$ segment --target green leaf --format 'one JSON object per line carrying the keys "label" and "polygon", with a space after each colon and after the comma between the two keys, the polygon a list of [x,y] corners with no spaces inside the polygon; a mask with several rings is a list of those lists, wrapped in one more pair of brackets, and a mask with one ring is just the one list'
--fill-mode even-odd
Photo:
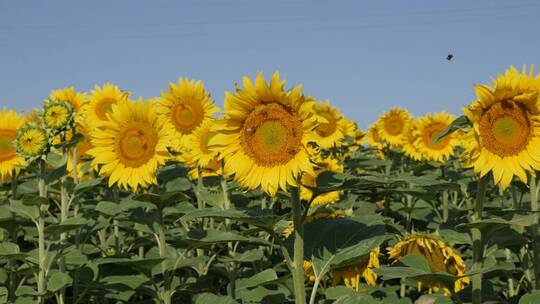
{"label": "green leaf", "polygon": [[458,130],[465,130],[470,127],[471,123],[465,115],[462,115],[454,120],[447,128],[436,136],[433,140],[435,142],[440,140],[444,137],[449,135]]}
{"label": "green leaf", "polygon": [[428,263],[425,258],[419,255],[415,254],[409,254],[399,259],[398,263],[403,265],[407,267],[410,267],[423,272],[426,273],[430,273],[431,269]]}
{"label": "green leaf", "polygon": [[220,243],[224,243],[231,242],[240,241],[256,243],[265,244],[269,244],[268,242],[262,239],[258,238],[249,238],[235,232],[230,231],[210,230],[205,230],[191,229],[187,234],[181,242],[187,242],[192,243],[195,247]]}
{"label": "green leaf", "polygon": [[17,186],[17,191],[20,195],[37,193],[39,188],[38,187],[38,183],[37,179],[32,179],[22,183]]}
{"label": "green leaf", "polygon": [[127,286],[132,289],[135,289],[143,284],[148,281],[148,277],[142,274],[137,274],[139,275],[117,275],[104,277],[101,281],[106,284],[109,285],[114,285],[118,284]]}
{"label": "green leaf", "polygon": [[62,233],[77,229],[87,224],[87,220],[84,219],[80,217],[76,217],[78,218],[69,218],[64,221],[64,222],[65,223],[48,225],[45,229],[45,233],[47,234],[54,235],[58,235]]}
{"label": "green leaf", "polygon": [[216,295],[211,293],[203,293],[195,296],[195,304],[206,304],[210,303],[215,304],[238,304],[238,302],[227,296]]}
{"label": "green leaf", "polygon": [[113,216],[121,212],[122,210],[119,205],[120,204],[108,201],[101,201],[96,205],[95,210],[109,216]]}
{"label": "green leaf", "polygon": [[258,208],[250,209],[232,209],[226,210],[215,208],[207,208],[203,209],[197,209],[186,214],[179,220],[186,222],[195,219],[209,217],[211,218],[228,219],[250,224],[256,226],[271,229],[281,218],[273,214],[271,210],[263,210]]}
{"label": "green leaf", "polygon": [[276,273],[273,269],[267,269],[263,271],[258,273],[249,278],[242,279],[238,279],[236,282],[236,287],[238,291],[241,291],[242,289],[246,289],[254,287],[268,282],[273,281],[278,279],[278,277]]}
{"label": "green leaf", "polygon": [[54,292],[59,291],[59,290],[72,284],[72,279],[68,274],[57,271],[58,272],[55,272],[49,277],[47,285],[47,289],[52,292]]}
{"label": "green leaf", "polygon": [[519,304],[536,304],[540,303],[540,291],[533,291],[532,293],[523,295],[519,301]]}
{"label": "green leaf", "polygon": [[75,185],[74,190],[77,194],[80,194],[89,190],[90,190],[101,183],[102,180],[100,179],[88,179],[90,180],[86,180],[82,181]]}
{"label": "green leaf", "polygon": [[61,178],[66,175],[67,170],[65,169],[67,168],[66,164],[56,168],[47,174],[45,180],[47,184],[53,183]]}
{"label": "green leaf", "polygon": [[20,252],[19,246],[17,244],[9,242],[4,242],[0,243],[0,256],[4,256],[9,255],[19,254]]}
{"label": "green leaf", "polygon": [[11,200],[10,205],[10,207],[12,211],[13,212],[19,216],[24,217],[30,219],[34,221],[39,217],[40,212],[38,207],[34,205],[27,205],[23,204],[23,202],[19,200]]}

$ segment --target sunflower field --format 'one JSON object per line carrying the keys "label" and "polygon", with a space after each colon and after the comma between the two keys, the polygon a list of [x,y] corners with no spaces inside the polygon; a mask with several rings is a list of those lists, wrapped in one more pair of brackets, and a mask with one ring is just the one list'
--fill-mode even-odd
{"label": "sunflower field", "polygon": [[161,96],[146,100],[133,98],[130,93],[108,83],[83,93],[71,87],[52,91],[41,107],[22,114],[3,108],[0,114],[0,303],[158,303],[232,304],[237,303],[431,303],[540,303],[539,182],[535,175],[540,168],[540,77],[530,68],[510,68],[487,83],[474,86],[476,99],[464,107],[461,117],[442,112],[415,117],[400,107],[390,108],[364,132],[329,102],[316,101],[299,87],[288,87],[277,72],[269,79],[258,73],[254,79],[246,77],[225,96],[224,109],[219,109],[201,81],[182,78],[162,90]]}

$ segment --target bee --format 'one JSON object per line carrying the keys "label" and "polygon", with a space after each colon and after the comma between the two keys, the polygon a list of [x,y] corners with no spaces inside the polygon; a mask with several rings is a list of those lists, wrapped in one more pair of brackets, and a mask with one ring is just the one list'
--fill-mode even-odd
{"label": "bee", "polygon": [[454,55],[451,53],[449,53],[446,58],[446,60],[451,61],[453,59]]}
{"label": "bee", "polygon": [[256,129],[254,128],[247,128],[246,131],[247,133],[251,134],[255,133]]}

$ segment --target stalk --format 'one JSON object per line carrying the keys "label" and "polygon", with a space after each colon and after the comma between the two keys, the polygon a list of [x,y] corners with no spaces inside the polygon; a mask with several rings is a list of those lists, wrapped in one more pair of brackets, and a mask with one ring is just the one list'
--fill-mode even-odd
{"label": "stalk", "polygon": [[[117,219],[115,219],[117,218],[113,219],[113,232],[115,243],[115,253],[117,256],[120,252],[120,242],[119,227],[119,223]],[[119,202],[119,190],[116,186],[112,189],[113,201],[118,204]]]}
{"label": "stalk", "polygon": [[303,268],[304,254],[304,243],[303,239],[304,229],[304,219],[299,194],[299,187],[292,187],[291,195],[291,199],[294,227],[294,256],[292,269],[295,297],[295,304],[306,304],[306,294],[304,282],[304,272]]}
{"label": "stalk", "polygon": [[[442,207],[443,211],[442,222],[445,223],[448,221],[448,216],[449,212],[448,207],[448,192],[447,190],[443,190],[442,193]],[[444,179],[446,179],[445,168],[444,166],[441,166],[441,177]]]}
{"label": "stalk", "polygon": [[[515,294],[514,291],[514,282],[512,276],[510,276],[507,281],[508,285],[508,298],[512,298]],[[506,248],[505,251],[505,256],[508,263],[512,263],[512,260],[511,253],[510,249]]]}
{"label": "stalk", "polygon": [[161,265],[162,265],[162,269],[164,281],[163,289],[161,293],[161,299],[163,304],[171,304],[171,300],[170,279],[168,269],[167,253],[166,244],[166,238],[164,228],[163,213],[161,208],[158,208],[159,231],[158,232],[157,240],[159,252],[161,258],[165,258]]}
{"label": "stalk", "polygon": [[[46,289],[46,260],[45,239],[45,235],[44,231],[45,227],[44,217],[42,209],[42,206],[40,206],[39,216],[37,220],[36,224],[38,235],[38,263],[39,267],[37,284],[38,290],[38,303],[40,304],[44,302],[44,298]],[[46,175],[46,165],[44,160],[39,160],[38,167],[39,165],[38,188],[40,197],[47,198],[47,188],[45,179]]]}
{"label": "stalk", "polygon": [[[10,272],[9,279],[9,287],[8,302],[12,304],[15,300],[15,294],[17,287],[17,274],[14,270],[16,266],[16,262],[12,257],[8,261],[8,268]],[[12,199],[17,200],[17,175],[13,172],[11,183],[11,193]],[[16,229],[11,230],[13,242],[16,243]]]}
{"label": "stalk", "polygon": [[[67,188],[67,176],[65,175],[61,178],[60,191],[61,196],[60,217],[60,224],[64,224],[68,217],[69,207],[69,200]],[[63,304],[65,301],[65,288],[62,288],[59,292],[58,296],[58,300],[59,304]],[[65,262],[65,258],[61,257],[59,260],[59,271],[63,273],[66,271]],[[67,232],[60,233],[60,240],[61,246],[65,244],[67,237]],[[63,150],[63,156],[66,160],[68,156],[66,147]]]}
{"label": "stalk", "polygon": [[540,289],[540,242],[538,232],[539,225],[538,222],[539,217],[538,214],[538,186],[535,175],[531,175],[530,184],[531,211],[533,214],[535,219],[534,224],[530,227],[533,240],[533,259],[534,283],[533,287],[535,290]]}
{"label": "stalk", "polygon": [[[202,198],[203,181],[202,176],[202,170],[199,168],[197,168],[198,172],[197,182],[195,190],[195,194],[197,203],[197,208],[200,210],[204,209],[204,202]],[[204,254],[204,250],[202,249],[196,249],[196,252],[197,256],[203,256]],[[199,223],[200,224],[200,228],[204,230],[205,228],[205,223],[204,219],[201,219]]]}
{"label": "stalk", "polygon": [[[472,228],[473,252],[473,259],[472,272],[480,272],[482,267],[483,259],[483,247],[481,231],[477,228]],[[487,176],[479,178],[473,216],[472,221],[474,222],[482,220],[483,207],[485,196],[487,181]],[[477,273],[472,276],[472,304],[482,304],[482,273]]]}

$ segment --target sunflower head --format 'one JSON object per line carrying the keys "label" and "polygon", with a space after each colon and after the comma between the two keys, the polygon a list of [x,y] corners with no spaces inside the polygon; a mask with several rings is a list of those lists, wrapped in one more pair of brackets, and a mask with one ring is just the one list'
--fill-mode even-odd
{"label": "sunflower head", "polygon": [[382,140],[388,143],[393,147],[397,147],[402,145],[404,141],[404,132],[408,124],[412,118],[410,114],[405,110],[401,108],[391,108],[391,109],[379,117],[378,121],[376,122],[377,126],[377,130],[379,135]]}
{"label": "sunflower head", "polygon": [[210,96],[206,91],[202,82],[180,78],[178,82],[169,84],[169,91],[162,91],[162,97],[157,100],[158,104],[158,112],[161,114],[173,125],[176,139],[174,144],[176,149],[179,150],[188,143],[190,135],[207,120],[211,120],[213,116],[218,110]]}
{"label": "sunflower head", "polygon": [[217,134],[215,121],[210,119],[203,122],[200,127],[195,130],[192,135],[189,136],[187,142],[188,144],[185,148],[184,154],[189,161],[187,163],[190,167],[201,168],[208,167],[209,164],[218,160],[218,151],[210,148],[208,144],[211,138]]}
{"label": "sunflower head", "polygon": [[[409,254],[414,254],[422,256],[427,262],[432,272],[446,272],[453,275],[462,276],[465,272],[465,264],[459,254],[442,240],[432,237],[416,235],[412,235],[406,237],[389,250],[389,258],[395,261]],[[434,280],[422,279],[418,280],[418,286],[419,290],[423,287],[428,288],[430,292],[435,291],[436,293],[439,289],[443,288],[446,294],[462,291],[469,282],[468,276],[455,280],[453,291],[452,292],[441,282]]]}
{"label": "sunflower head", "polygon": [[540,86],[538,77],[534,78],[531,70],[529,75],[524,67],[521,73],[512,67],[503,74],[494,79],[492,86],[476,85],[476,92],[477,100],[463,110],[473,127],[471,138],[475,140],[466,147],[466,153],[469,157],[468,163],[482,176],[492,171],[496,185],[499,181],[504,189],[509,185],[514,175],[518,176],[523,182],[527,183],[527,173],[536,171],[540,169],[540,122],[539,118]]}
{"label": "sunflower head", "polygon": [[345,286],[358,291],[360,287],[360,278],[364,278],[368,286],[376,286],[377,274],[372,270],[375,268],[379,268],[380,266],[378,257],[380,253],[380,248],[377,247],[371,251],[369,255],[365,256],[358,260],[348,265],[334,269],[332,270],[333,284],[335,286],[343,282]]}
{"label": "sunflower head", "polygon": [[86,159],[89,158],[89,154],[87,152],[93,147],[89,135],[89,127],[87,123],[83,123],[76,126],[76,132],[82,136],[77,143],[74,149],[70,149],[69,151],[67,163],[67,171],[71,174],[75,174],[79,178],[85,177],[85,165],[90,162]]}
{"label": "sunflower head", "polygon": [[104,121],[108,119],[107,114],[111,111],[112,105],[120,102],[124,102],[128,100],[129,96],[129,92],[122,91],[119,87],[115,85],[110,83],[106,83],[101,87],[96,85],[92,91],[87,104],[85,108],[85,113],[90,121]]}
{"label": "sunflower head", "polygon": [[50,129],[54,133],[65,129],[69,127],[73,122],[73,110],[71,106],[68,102],[57,100],[45,100],[42,115],[42,121],[45,128]]}
{"label": "sunflower head", "polygon": [[339,112],[337,108],[331,106],[327,100],[325,103],[319,103],[314,105],[314,110],[319,119],[319,123],[315,129],[314,136],[315,136],[314,140],[319,147],[326,149],[336,146],[339,146],[344,137],[344,131],[349,132],[347,123],[343,116]]}
{"label": "sunflower head", "polygon": [[15,143],[17,154],[25,158],[32,159],[44,155],[48,148],[48,138],[47,134],[45,130],[32,124],[26,124],[21,127],[17,133]]}
{"label": "sunflower head", "polygon": [[428,114],[419,118],[415,123],[414,131],[415,145],[422,156],[423,159],[441,162],[446,161],[453,153],[459,142],[455,137],[455,134],[448,135],[438,140],[436,140],[437,135],[446,130],[455,118],[454,116],[444,112],[441,112],[434,115]]}
{"label": "sunflower head", "polygon": [[87,101],[87,97],[86,94],[75,91],[74,87],[71,87],[52,91],[49,97],[49,100],[57,101],[61,101],[69,103],[75,114],[75,120],[78,121],[82,119],[82,111]]}
{"label": "sunflower head", "polygon": [[21,165],[22,167],[25,163],[24,159],[16,154],[16,147],[14,143],[16,138],[17,131],[21,128],[24,122],[24,118],[20,117],[15,111],[4,108],[0,112],[0,181],[6,181],[14,172],[17,174]]}
{"label": "sunflower head", "polygon": [[144,187],[157,183],[155,174],[159,166],[164,164],[169,157],[168,148],[172,139],[173,130],[171,125],[157,114],[153,103],[149,101],[144,103],[140,98],[138,102],[126,102],[114,104],[109,114],[110,120],[103,122],[100,127],[93,129],[90,135],[92,148],[86,152],[93,157],[93,165],[99,168],[100,175],[109,177],[109,187],[115,184],[123,188],[131,188],[134,192],[140,187]]}
{"label": "sunflower head", "polygon": [[284,88],[285,82],[279,79],[279,74],[275,73],[270,83],[266,83],[261,73],[253,84],[246,76],[243,80],[244,89],[238,88],[234,94],[227,92],[225,99],[225,116],[220,124],[218,133],[211,139],[209,144],[220,152],[224,160],[224,166],[225,174],[234,174],[236,179],[245,188],[254,189],[260,186],[271,196],[275,195],[279,187],[285,191],[288,184],[297,186],[297,178],[304,172],[311,173],[313,169],[306,147],[307,143],[313,139],[311,131],[315,126],[317,118],[313,113],[314,100],[304,97],[301,92],[301,88],[297,87],[288,92]]}
{"label": "sunflower head", "polygon": [[417,120],[412,120],[407,126],[404,132],[404,137],[405,139],[402,148],[404,154],[408,157],[412,159],[417,161],[422,159],[422,155],[418,148],[416,143],[419,138],[418,137],[416,132]]}
{"label": "sunflower head", "polygon": [[[312,187],[317,187],[316,181],[318,176],[323,172],[327,171],[338,172],[343,172],[344,168],[336,159],[330,158],[319,159],[314,161],[317,165],[313,174],[304,174],[301,181],[303,186],[304,185]],[[326,204],[333,203],[338,201],[340,197],[340,191],[331,191],[318,196],[313,200],[312,205],[321,205]],[[312,197],[312,191],[306,187],[302,186],[300,190],[300,195],[301,199],[306,201],[310,201]]]}

